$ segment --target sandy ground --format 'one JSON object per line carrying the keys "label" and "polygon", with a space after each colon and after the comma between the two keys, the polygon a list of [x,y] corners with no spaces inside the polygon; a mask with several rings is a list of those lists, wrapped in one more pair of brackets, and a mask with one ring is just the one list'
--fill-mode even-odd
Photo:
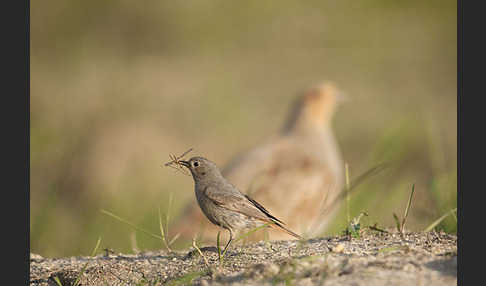
{"label": "sandy ground", "polygon": [[431,232],[425,233],[384,233],[367,230],[358,238],[343,236],[320,238],[299,241],[295,240],[262,242],[244,245],[238,244],[231,247],[221,264],[214,247],[203,248],[204,258],[191,248],[185,251],[170,252],[162,251],[143,252],[135,255],[111,254],[92,257],[44,258],[31,253],[30,266],[30,285],[59,285],[53,277],[57,277],[62,285],[72,285],[79,276],[79,285],[264,285],[457,285],[457,236],[444,233]]}

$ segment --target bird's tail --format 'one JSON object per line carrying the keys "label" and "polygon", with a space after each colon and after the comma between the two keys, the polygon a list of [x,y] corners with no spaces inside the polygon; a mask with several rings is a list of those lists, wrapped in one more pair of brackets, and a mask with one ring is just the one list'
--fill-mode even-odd
{"label": "bird's tail", "polygon": [[283,231],[292,236],[293,236],[298,239],[302,239],[303,238],[299,235],[288,229],[281,224],[277,222],[273,221],[273,223],[268,225],[271,227],[278,230]]}
{"label": "bird's tail", "polygon": [[283,222],[274,216],[269,213],[263,206],[251,198],[247,195],[244,196],[257,208],[266,215],[267,219],[262,219],[262,221],[269,222],[270,222],[269,226],[278,230],[284,231],[285,232],[299,239],[302,239],[302,237],[288,229],[283,226],[284,222]]}

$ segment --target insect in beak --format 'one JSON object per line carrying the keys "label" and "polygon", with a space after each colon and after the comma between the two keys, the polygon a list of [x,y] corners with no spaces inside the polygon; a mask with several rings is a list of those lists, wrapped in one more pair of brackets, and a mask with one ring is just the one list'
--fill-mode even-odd
{"label": "insect in beak", "polygon": [[[182,166],[184,166],[188,168],[190,168],[190,165],[188,161],[179,160],[183,157],[193,149],[191,147],[190,149],[181,155],[180,156],[170,155],[169,156],[171,160],[163,165],[173,168],[182,173],[186,175],[190,176],[186,169],[182,168]],[[174,165],[175,163],[175,167]]]}

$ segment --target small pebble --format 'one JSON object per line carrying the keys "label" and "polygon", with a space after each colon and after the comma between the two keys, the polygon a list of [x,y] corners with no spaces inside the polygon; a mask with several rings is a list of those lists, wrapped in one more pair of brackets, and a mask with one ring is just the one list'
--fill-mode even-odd
{"label": "small pebble", "polygon": [[332,248],[332,252],[339,253],[343,251],[345,247],[344,244],[341,243],[336,246]]}

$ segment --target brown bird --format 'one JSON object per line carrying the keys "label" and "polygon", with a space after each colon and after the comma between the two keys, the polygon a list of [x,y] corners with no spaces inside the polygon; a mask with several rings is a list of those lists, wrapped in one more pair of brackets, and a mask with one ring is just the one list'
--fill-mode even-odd
{"label": "brown bird", "polygon": [[[333,133],[331,124],[337,103],[341,97],[339,90],[332,83],[324,83],[310,88],[301,94],[294,105],[280,134],[264,143],[238,155],[225,166],[222,171],[223,176],[249,195],[272,211],[274,215],[286,222],[288,227],[309,236],[322,234],[340,206],[339,200],[335,201],[343,187],[344,175],[344,167],[339,148]],[[207,222],[202,213],[194,202],[190,202],[183,210],[173,229],[175,233],[180,233],[182,238],[191,239],[198,231],[202,240],[208,241],[218,232],[218,228]],[[269,232],[270,239],[286,239],[282,232]],[[251,236],[252,241],[262,239],[261,232]]]}
{"label": "brown bird", "polygon": [[[228,230],[230,237],[225,248],[226,249],[234,238],[234,233],[244,229],[250,229],[265,225],[276,229],[300,239],[300,236],[283,226],[283,222],[272,215],[260,204],[248,196],[241,192],[233,185],[223,177],[218,167],[214,163],[207,159],[202,157],[194,157],[187,161],[180,160],[178,163],[188,168],[191,173],[195,183],[195,193],[198,205],[209,221],[215,225]],[[191,220],[185,223],[192,224]]]}

